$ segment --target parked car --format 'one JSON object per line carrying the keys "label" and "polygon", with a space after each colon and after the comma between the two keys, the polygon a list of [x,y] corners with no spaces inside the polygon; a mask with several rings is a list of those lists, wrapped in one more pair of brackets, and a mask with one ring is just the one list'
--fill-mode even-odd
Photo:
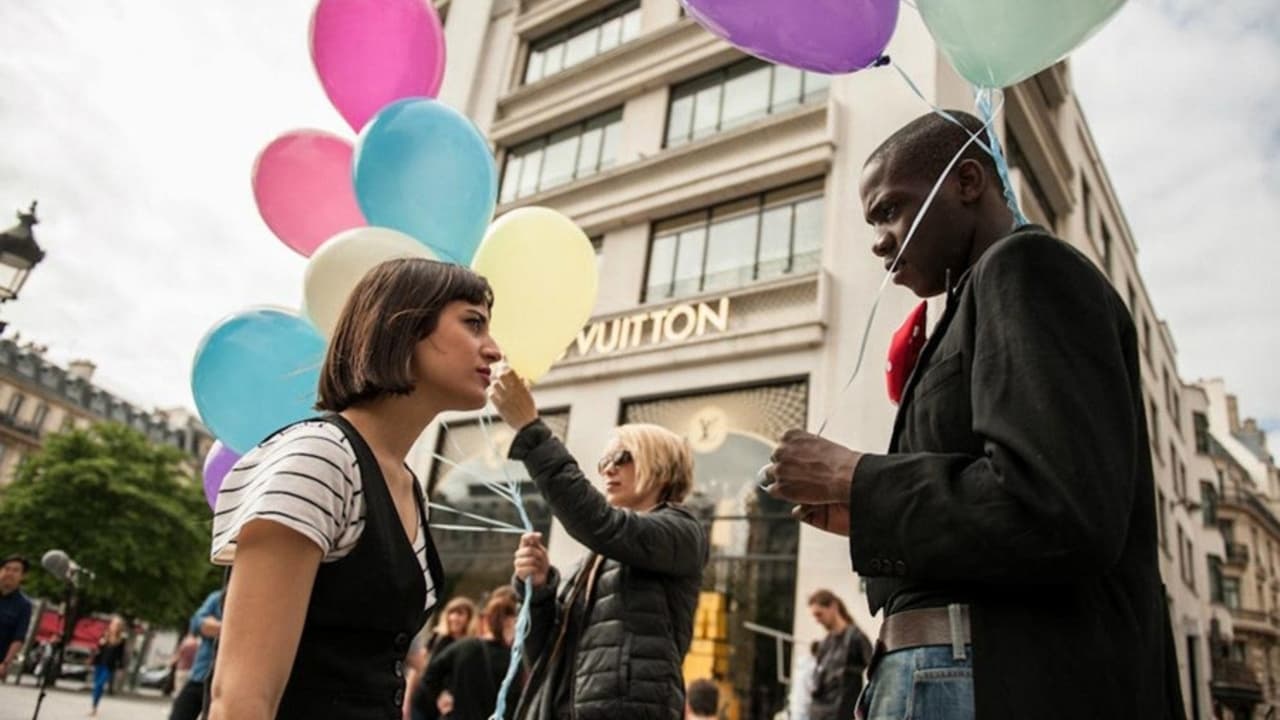
{"label": "parked car", "polygon": [[157,665],[144,668],[139,674],[138,683],[140,687],[155,689],[160,691],[163,695],[168,696],[173,693],[175,681],[174,674],[174,665],[170,663],[165,665]]}
{"label": "parked car", "polygon": [[[91,676],[93,653],[92,649],[80,645],[72,644],[64,654],[59,679],[67,679],[88,682]],[[54,643],[41,643],[29,651],[24,658],[23,671],[40,678],[49,670],[54,658]]]}

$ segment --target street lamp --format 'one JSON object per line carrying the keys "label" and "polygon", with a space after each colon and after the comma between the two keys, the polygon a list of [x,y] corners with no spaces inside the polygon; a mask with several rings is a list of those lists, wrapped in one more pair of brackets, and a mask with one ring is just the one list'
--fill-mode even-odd
{"label": "street lamp", "polygon": [[44,259],[45,253],[36,242],[32,230],[33,226],[38,223],[36,212],[37,203],[33,201],[28,212],[18,211],[19,224],[0,234],[0,303],[16,299],[32,268]]}

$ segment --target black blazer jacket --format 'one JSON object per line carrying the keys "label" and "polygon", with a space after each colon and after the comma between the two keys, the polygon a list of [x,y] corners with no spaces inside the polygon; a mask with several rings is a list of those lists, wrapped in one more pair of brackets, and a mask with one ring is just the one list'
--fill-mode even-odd
{"label": "black blazer jacket", "polygon": [[889,612],[943,598],[971,604],[975,699],[978,720],[1184,718],[1167,604],[1158,569],[1154,489],[1137,342],[1130,312],[1105,278],[1084,255],[1035,226],[1025,226],[992,246],[949,293],[947,307],[907,384],[887,455],[865,455],[856,469],[851,492],[851,557],[854,570],[866,577],[873,612],[887,606]]}

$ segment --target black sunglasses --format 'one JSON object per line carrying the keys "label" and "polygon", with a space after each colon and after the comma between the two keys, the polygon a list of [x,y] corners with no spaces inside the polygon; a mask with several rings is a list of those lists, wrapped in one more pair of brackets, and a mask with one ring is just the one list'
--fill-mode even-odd
{"label": "black sunglasses", "polygon": [[631,464],[633,461],[633,457],[629,450],[622,449],[604,457],[598,462],[597,469],[599,473],[603,475],[610,467],[617,468]]}

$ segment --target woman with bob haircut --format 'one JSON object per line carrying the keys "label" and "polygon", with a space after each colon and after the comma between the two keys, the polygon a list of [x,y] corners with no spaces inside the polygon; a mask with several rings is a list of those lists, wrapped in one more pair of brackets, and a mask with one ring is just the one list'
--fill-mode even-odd
{"label": "woman with bob haircut", "polygon": [[699,520],[680,504],[691,490],[693,478],[692,450],[686,440],[662,427],[633,423],[617,428],[596,468],[604,480],[604,494],[594,488],[565,447],[541,420],[525,382],[509,370],[494,384],[490,396],[505,422],[518,431],[508,456],[523,463],[567,533],[590,551],[557,597],[560,574],[551,566],[539,532],[524,535],[513,559],[518,592],[524,593],[524,579],[532,579],[531,628],[523,653],[531,674],[515,716],[521,720],[551,720],[572,717],[578,720],[678,720],[684,709],[683,659],[690,645],[703,569],[708,559],[709,541]]}
{"label": "woman with bob haircut", "polygon": [[491,364],[501,359],[500,350],[488,332],[493,293],[484,279],[465,268],[422,259],[385,261],[367,273],[348,298],[335,329],[321,371],[317,406],[324,416],[285,427],[244,455],[224,481],[215,506],[212,561],[230,566],[209,714],[213,720],[258,720],[270,718],[329,718],[347,720],[401,717],[405,688],[404,660],[411,640],[441,598],[444,574],[428,529],[424,498],[404,458],[427,425],[442,411],[479,409],[485,405]]}

